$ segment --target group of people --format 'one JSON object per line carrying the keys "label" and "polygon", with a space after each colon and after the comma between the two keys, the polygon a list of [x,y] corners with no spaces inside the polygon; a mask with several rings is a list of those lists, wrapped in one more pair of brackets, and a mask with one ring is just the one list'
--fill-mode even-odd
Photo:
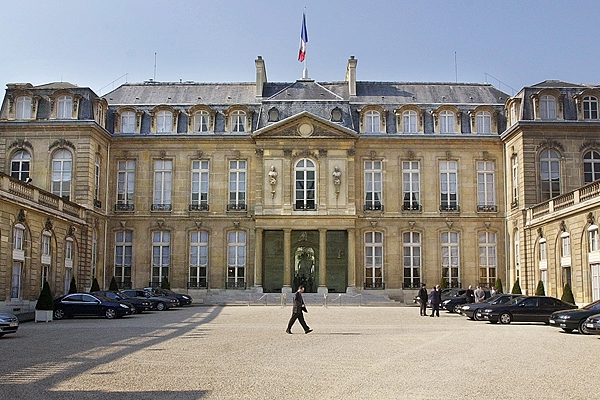
{"label": "group of people", "polygon": [[[477,288],[474,292],[471,285],[470,284],[465,294],[466,299],[467,303],[479,303],[484,301],[485,299],[485,292],[481,286],[477,286]],[[492,293],[493,296],[496,293]]]}
{"label": "group of people", "polygon": [[[432,309],[430,317],[439,316],[439,309],[442,301],[441,296],[441,290],[440,285],[436,285],[429,295],[424,282],[416,297],[420,305],[420,316],[427,316],[427,312],[426,309],[428,300],[430,300],[431,309]],[[484,290],[481,286],[477,286],[477,290],[473,290],[471,284],[465,293],[467,303],[476,303],[485,302],[486,294]],[[496,295],[496,291],[493,287],[490,291],[491,296]]]}

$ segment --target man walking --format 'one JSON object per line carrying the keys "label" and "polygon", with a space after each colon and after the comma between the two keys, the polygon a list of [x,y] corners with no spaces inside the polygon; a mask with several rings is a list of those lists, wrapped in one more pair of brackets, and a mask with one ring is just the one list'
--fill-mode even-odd
{"label": "man walking", "polygon": [[298,320],[303,328],[306,335],[313,330],[309,328],[304,319],[303,312],[307,312],[303,299],[302,294],[305,289],[304,285],[300,285],[294,296],[292,314],[285,333],[292,334],[291,329],[294,323]]}
{"label": "man walking", "polygon": [[418,293],[418,299],[420,306],[420,315],[422,316],[426,316],[426,306],[428,298],[428,294],[425,283],[423,283],[421,288]]}
{"label": "man walking", "polygon": [[439,309],[441,302],[441,294],[440,285],[436,285],[434,289],[431,293],[431,303],[432,311],[430,317],[434,317],[434,313],[435,314],[439,317]]}

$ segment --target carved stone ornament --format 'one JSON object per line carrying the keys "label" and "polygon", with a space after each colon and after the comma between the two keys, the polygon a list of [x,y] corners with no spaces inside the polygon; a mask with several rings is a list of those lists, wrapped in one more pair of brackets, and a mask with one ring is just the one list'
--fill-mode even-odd
{"label": "carved stone ornament", "polygon": [[234,220],[233,225],[235,228],[239,228],[240,224],[240,223],[239,221],[235,221]]}
{"label": "carved stone ornament", "polygon": [[76,230],[75,226],[71,225],[70,225],[68,229],[68,236],[72,236],[74,235]]}
{"label": "carved stone ornament", "polygon": [[446,224],[449,229],[452,228],[453,224],[453,222],[448,220],[446,220]]}
{"label": "carved stone ornament", "polygon": [[24,222],[26,218],[26,214],[25,210],[21,209],[20,209],[18,213],[17,220],[20,222]]}
{"label": "carved stone ornament", "polygon": [[45,230],[51,231],[53,228],[53,224],[51,219],[49,218],[47,218],[44,226]]}
{"label": "carved stone ornament", "polygon": [[560,222],[560,229],[562,232],[566,232],[567,228],[566,230],[566,225],[564,220]]}
{"label": "carved stone ornament", "polygon": [[125,228],[126,224],[127,221],[125,220],[121,220],[120,223],[121,227],[124,228]]}
{"label": "carved stone ornament", "polygon": [[489,221],[485,221],[484,223],[486,230],[490,228],[491,224],[491,222]]}
{"label": "carved stone ornament", "polygon": [[164,220],[159,220],[158,219],[157,224],[159,228],[163,228],[164,224]]}
{"label": "carved stone ornament", "polygon": [[377,226],[378,222],[379,221],[370,221],[370,223],[373,229],[374,228]]}
{"label": "carved stone ornament", "polygon": [[197,158],[200,159],[202,158],[204,153],[203,152],[202,150],[197,150]]}
{"label": "carved stone ornament", "polygon": [[594,224],[594,217],[592,213],[593,212],[589,212],[587,216],[587,222],[590,224]]}
{"label": "carved stone ornament", "polygon": [[414,227],[416,223],[415,221],[409,221],[408,223],[411,229],[414,229]]}
{"label": "carved stone ornament", "polygon": [[196,223],[195,224],[198,230],[199,229],[200,229],[202,225],[202,221],[198,220],[194,222]]}
{"label": "carved stone ornament", "polygon": [[342,172],[340,171],[338,166],[335,166],[332,174],[334,187],[336,195],[336,197],[339,195],[341,183],[341,178]]}
{"label": "carved stone ornament", "polygon": [[255,151],[256,156],[262,158],[264,154],[264,149],[261,148],[257,148]]}
{"label": "carved stone ornament", "polygon": [[543,238],[544,237],[543,234],[542,228],[541,227],[537,229],[537,233],[540,238]]}
{"label": "carved stone ornament", "polygon": [[278,172],[276,170],[274,165],[271,165],[270,169],[268,173],[269,179],[269,183],[271,187],[271,191],[272,197],[273,199],[276,191],[276,189]]}

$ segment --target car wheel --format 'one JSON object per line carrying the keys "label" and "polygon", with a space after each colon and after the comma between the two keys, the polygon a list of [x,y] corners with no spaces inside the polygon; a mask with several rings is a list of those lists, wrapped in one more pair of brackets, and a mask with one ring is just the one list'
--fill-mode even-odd
{"label": "car wheel", "polygon": [[578,332],[581,334],[588,334],[588,332],[586,328],[585,327],[585,319],[581,321],[580,322],[578,326]]}
{"label": "car wheel", "polygon": [[457,314],[460,314],[460,310],[462,306],[462,304],[456,304],[453,309],[453,312]]}
{"label": "car wheel", "polygon": [[55,309],[54,312],[54,319],[59,320],[65,318],[65,314],[64,310],[60,309]]}
{"label": "car wheel", "polygon": [[113,319],[117,317],[117,313],[115,309],[113,308],[109,308],[105,311],[105,315],[107,319]]}
{"label": "car wheel", "polygon": [[166,308],[166,306],[164,302],[159,302],[158,304],[157,302],[156,309],[159,311],[164,311]]}
{"label": "car wheel", "polygon": [[573,330],[574,329],[566,328],[562,328],[563,331],[567,333],[571,333]]}
{"label": "car wheel", "polygon": [[511,315],[507,312],[502,312],[504,313],[500,314],[499,319],[500,323],[505,324],[510,324],[512,320],[512,319]]}
{"label": "car wheel", "polygon": [[480,319],[477,315],[477,311],[479,310],[475,310],[474,314],[473,315],[473,319],[476,321],[480,321]]}

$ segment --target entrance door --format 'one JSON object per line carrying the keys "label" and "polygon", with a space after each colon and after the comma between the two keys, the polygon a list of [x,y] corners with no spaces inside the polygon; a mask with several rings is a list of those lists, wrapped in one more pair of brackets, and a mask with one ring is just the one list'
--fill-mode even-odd
{"label": "entrance door", "polygon": [[319,231],[292,231],[291,237],[292,247],[292,290],[295,292],[300,285],[304,285],[306,293],[316,293],[319,283],[318,279],[319,263],[318,259],[319,251]]}

